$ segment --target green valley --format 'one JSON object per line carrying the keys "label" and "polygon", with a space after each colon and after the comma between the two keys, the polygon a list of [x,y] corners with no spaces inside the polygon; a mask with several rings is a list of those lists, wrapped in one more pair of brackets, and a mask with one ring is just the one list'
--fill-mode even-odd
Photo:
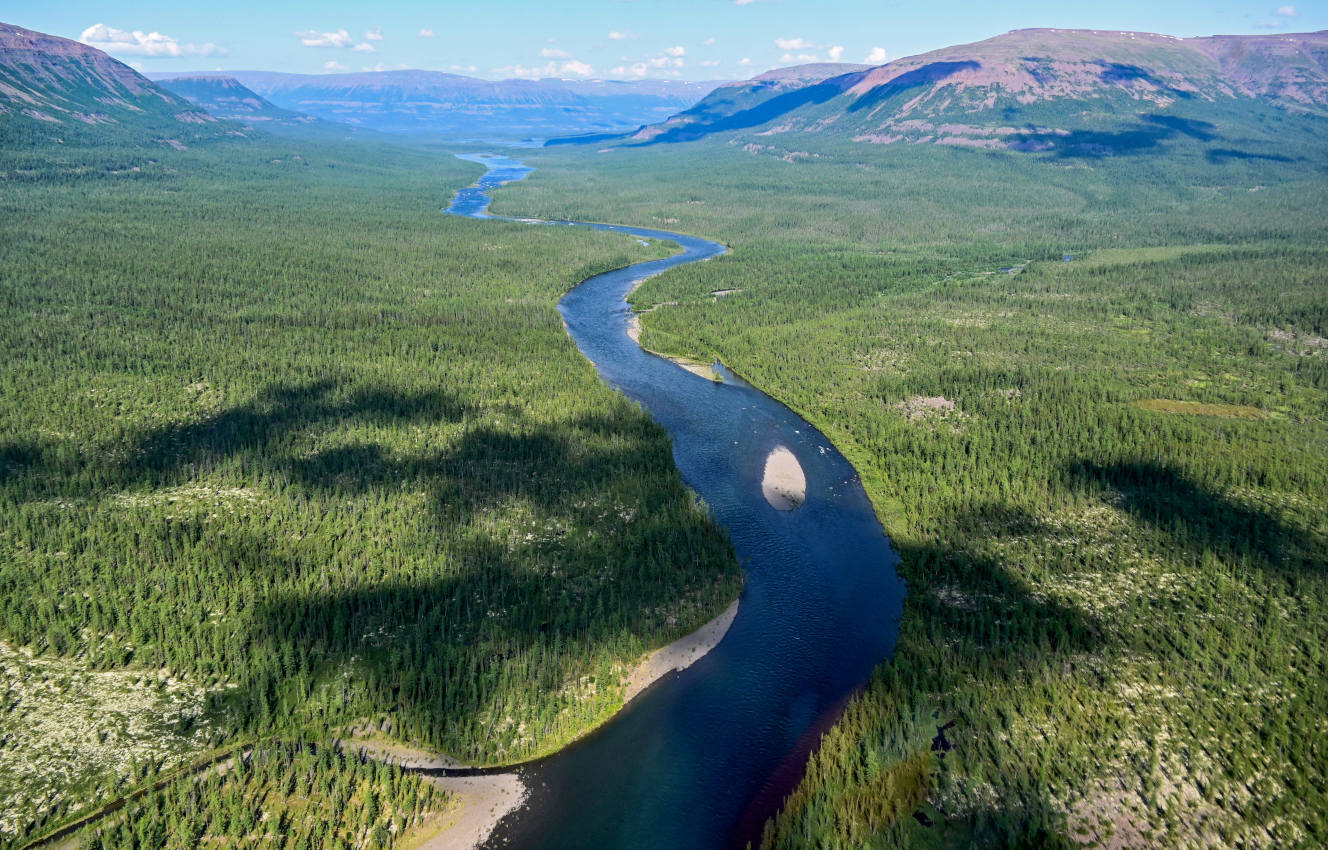
{"label": "green valley", "polygon": [[[854,65],[841,44],[774,35],[787,65],[735,83],[674,80],[717,43],[712,36],[632,54],[652,37],[623,26],[602,37],[621,63],[603,80],[562,41],[539,31],[538,64],[503,80],[339,62],[391,51],[392,28],[301,30],[285,37],[309,73],[244,71],[225,46],[95,23],[77,41],[0,23],[0,811],[0,847],[541,848],[1317,848],[1328,842],[1328,31],[1274,32],[1303,13],[1284,5],[1252,35],[1183,37],[1105,30],[1024,29],[887,62],[880,46]],[[417,22],[398,30],[445,53],[478,33]],[[450,200],[483,175],[496,220]],[[531,142],[556,127],[589,135]]]}

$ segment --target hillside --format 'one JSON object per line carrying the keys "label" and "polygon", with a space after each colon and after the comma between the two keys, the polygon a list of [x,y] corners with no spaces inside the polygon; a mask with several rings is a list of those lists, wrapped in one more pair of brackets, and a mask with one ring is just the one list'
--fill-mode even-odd
{"label": "hillside", "polygon": [[275,123],[285,125],[298,125],[314,123],[317,119],[292,111],[279,108],[244,86],[232,77],[217,74],[176,77],[160,80],[158,85],[200,107],[215,117],[255,124]]}
{"label": "hillside", "polygon": [[1075,155],[1103,155],[1149,149],[1180,135],[1210,144],[1215,156],[1274,155],[1232,142],[1237,140],[1273,141],[1283,129],[1273,126],[1290,118],[1328,118],[1328,32],[1271,36],[1220,36],[1186,39],[1143,33],[1038,29],[1015,31],[973,44],[951,47],[791,88],[763,85],[758,79],[741,86],[723,88],[667,122],[635,134],[633,142],[679,142],[727,132],[752,145],[751,137],[797,133],[876,144],[903,142],[1013,149]]}
{"label": "hillside", "polygon": [[8,149],[53,143],[103,143],[111,141],[123,144],[185,146],[199,140],[218,137],[235,130],[183,99],[167,91],[101,51],[77,42],[0,22],[0,140]]}
{"label": "hillside", "polygon": [[[712,84],[671,81],[486,80],[435,71],[406,70],[322,75],[289,74],[258,71],[227,72],[236,81],[278,107],[352,125],[386,132],[466,137],[480,135],[520,138],[596,132],[623,132],[659,120],[695,104],[711,90]],[[182,75],[161,75],[162,81]]]}

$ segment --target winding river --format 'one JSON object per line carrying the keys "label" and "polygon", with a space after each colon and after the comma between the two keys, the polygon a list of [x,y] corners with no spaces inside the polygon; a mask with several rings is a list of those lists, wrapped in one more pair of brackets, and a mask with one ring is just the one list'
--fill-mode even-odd
{"label": "winding river", "polygon": [[[731,538],[746,578],[736,619],[719,646],[690,667],[659,680],[599,730],[550,757],[519,768],[530,794],[527,804],[503,820],[486,847],[594,850],[655,847],[664,850],[740,847],[759,838],[761,827],[802,777],[809,753],[877,663],[892,653],[905,589],[894,569],[897,560],[852,466],[823,435],[796,414],[717,364],[723,383],[706,380],[642,349],[626,335],[631,311],[624,298],[640,281],[679,265],[710,259],[727,251],[721,244],[692,236],[620,225],[504,219],[510,221],[591,228],[677,242],[683,253],[590,277],[566,295],[558,305],[573,340],[606,382],[639,403],[673,436],[674,458],[685,482],[706,501]],[[760,487],[767,454],[780,445],[793,451],[807,476],[807,500],[797,510],[778,512],[765,500]],[[463,156],[490,169],[475,185],[460,192],[447,212],[487,219],[488,191],[533,171],[516,160],[483,154]]]}

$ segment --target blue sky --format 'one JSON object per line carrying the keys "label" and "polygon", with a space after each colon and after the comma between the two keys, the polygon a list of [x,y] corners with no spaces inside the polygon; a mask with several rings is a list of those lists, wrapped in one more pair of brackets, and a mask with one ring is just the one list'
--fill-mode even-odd
{"label": "blue sky", "polygon": [[73,0],[9,0],[0,12],[6,22],[91,43],[144,71],[255,69],[306,73],[414,68],[449,71],[494,79],[510,77],[740,79],[773,67],[815,61],[881,62],[957,43],[979,40],[1012,29],[1033,26],[1153,31],[1179,36],[1307,31],[1328,28],[1328,0],[1288,4],[1238,0],[1216,3],[1131,0],[1077,4],[1054,0],[1009,0],[1005,3],[942,1],[900,3],[876,0],[493,0],[477,2],[384,2],[232,0],[223,6],[167,0]]}

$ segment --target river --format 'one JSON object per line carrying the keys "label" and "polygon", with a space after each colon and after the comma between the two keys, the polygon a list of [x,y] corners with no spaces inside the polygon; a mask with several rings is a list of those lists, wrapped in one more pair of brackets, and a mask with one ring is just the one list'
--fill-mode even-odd
{"label": "river", "polygon": [[[486,847],[668,850],[740,847],[759,838],[761,827],[801,779],[810,751],[877,664],[893,652],[905,589],[894,568],[897,560],[852,466],[818,430],[717,363],[723,383],[706,380],[642,349],[626,335],[631,311],[624,298],[641,280],[682,264],[707,260],[727,252],[723,245],[697,237],[631,226],[504,219],[553,226],[585,227],[677,242],[683,253],[590,277],[558,303],[570,335],[606,382],[640,404],[672,435],[675,461],[685,482],[704,499],[733,542],[745,579],[737,618],[720,644],[691,667],[658,681],[600,729],[553,755],[519,768],[530,794],[527,804],[503,820]],[[761,483],[766,456],[781,445],[795,453],[807,478],[807,500],[795,511],[776,511],[763,497]],[[504,156],[466,155],[490,169],[477,184],[459,193],[447,212],[487,220],[488,191],[534,170]]]}

